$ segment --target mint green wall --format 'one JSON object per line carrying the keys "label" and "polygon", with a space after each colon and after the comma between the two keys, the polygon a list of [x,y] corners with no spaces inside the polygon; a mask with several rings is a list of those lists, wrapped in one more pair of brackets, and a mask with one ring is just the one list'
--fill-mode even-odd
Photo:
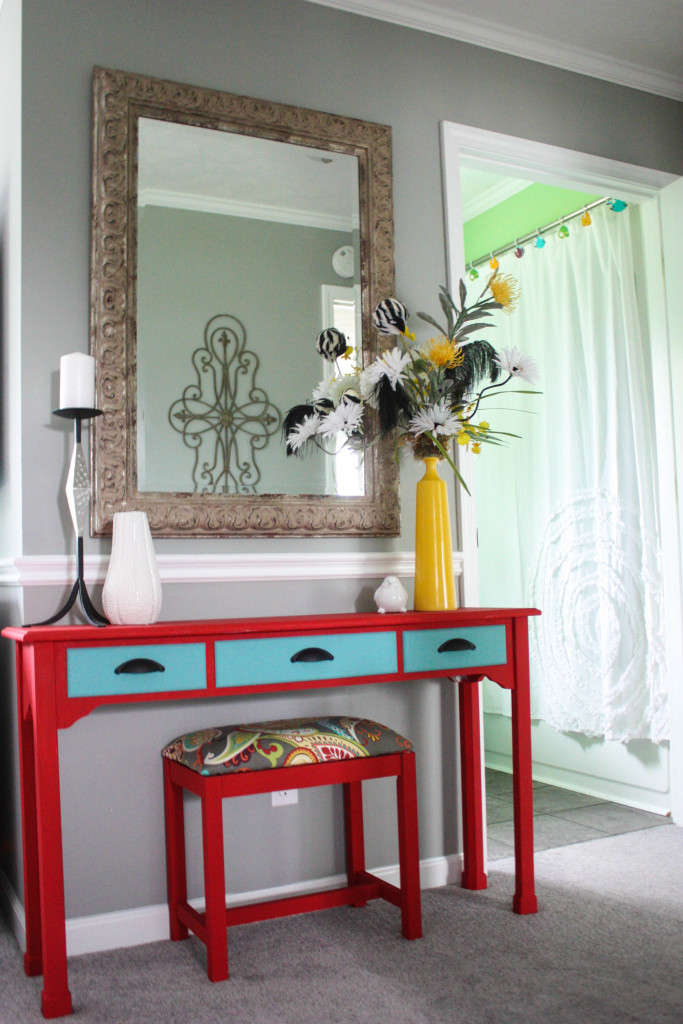
{"label": "mint green wall", "polygon": [[602,196],[542,184],[534,183],[508,199],[466,222],[464,226],[465,253],[467,262],[474,260],[562,217],[572,213]]}

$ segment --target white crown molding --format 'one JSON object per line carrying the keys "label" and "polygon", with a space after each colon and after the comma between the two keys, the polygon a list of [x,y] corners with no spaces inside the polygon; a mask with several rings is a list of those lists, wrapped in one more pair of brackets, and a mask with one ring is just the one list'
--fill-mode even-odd
{"label": "white crown molding", "polygon": [[322,5],[454,39],[479,46],[676,100],[683,100],[683,76],[662,72],[603,54],[550,40],[507,26],[503,26],[455,11],[450,12],[426,3],[407,3],[403,0],[308,0]]}
{"label": "white crown molding", "polygon": [[463,204],[462,209],[463,220],[467,221],[486,212],[493,207],[503,202],[527,188],[530,183],[524,180],[506,180],[481,191],[478,195],[468,202]]}
{"label": "white crown molding", "polygon": [[358,227],[359,221],[354,225],[351,218],[331,214],[232,200],[226,198],[206,196],[167,189],[149,188],[140,191],[138,201],[139,207],[156,206],[230,216],[345,232],[349,232]]}
{"label": "white crown molding", "polygon": [[[414,576],[414,551],[391,551],[364,553],[356,552],[289,554],[157,555],[162,583],[176,584],[303,581],[338,579],[383,579],[387,574],[405,578]],[[65,586],[73,582],[76,570],[74,557],[58,555],[20,557],[0,560],[0,586]],[[104,584],[109,556],[91,555],[84,559],[84,573],[88,584]],[[455,575],[462,573],[462,553],[453,552]]]}

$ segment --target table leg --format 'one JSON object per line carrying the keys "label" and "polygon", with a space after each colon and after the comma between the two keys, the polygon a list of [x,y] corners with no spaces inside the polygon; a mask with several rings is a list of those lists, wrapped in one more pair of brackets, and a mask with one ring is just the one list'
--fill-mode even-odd
{"label": "table leg", "polygon": [[201,794],[206,934],[207,958],[207,974],[211,982],[220,982],[229,978],[226,912],[225,871],[222,804],[222,795],[212,787],[206,786]]}
{"label": "table leg", "polygon": [[28,976],[42,975],[41,931],[35,776],[35,757],[33,735],[33,706],[30,693],[24,681],[22,648],[18,647],[17,655],[18,709],[18,730],[20,773],[20,789],[24,880],[26,951],[24,957],[24,969]]}
{"label": "table leg", "polygon": [[480,730],[479,697],[479,677],[475,679],[461,679],[458,684],[459,701],[461,770],[463,835],[464,865],[461,882],[464,888],[479,890],[487,887],[487,878],[484,867],[483,819],[482,768]]}
{"label": "table leg", "polygon": [[[351,886],[358,883],[366,868],[365,857],[362,781],[343,782],[347,884]],[[367,901],[363,899],[357,898],[352,905],[356,907],[365,906]]]}
{"label": "table leg", "polygon": [[529,669],[528,640],[528,624],[526,619],[515,618],[513,625],[515,683],[512,694],[513,797],[514,801],[515,889],[513,908],[517,914],[536,914],[538,907],[534,884],[533,802]]}
{"label": "table leg", "polygon": [[54,654],[49,644],[36,645],[32,662],[32,683],[34,695],[33,738],[34,748],[38,755],[35,761],[36,811],[42,945],[43,984],[41,1008],[44,1017],[51,1018],[72,1013],[72,1001],[68,986],[66,952],[65,913],[58,746],[54,682]]}

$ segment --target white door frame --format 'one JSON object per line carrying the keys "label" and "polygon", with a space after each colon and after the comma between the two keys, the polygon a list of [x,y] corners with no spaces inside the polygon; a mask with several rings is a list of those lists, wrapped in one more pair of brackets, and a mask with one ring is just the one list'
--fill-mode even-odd
{"label": "white door frame", "polygon": [[[677,176],[656,170],[455,123],[444,121],[441,125],[442,175],[449,289],[453,292],[466,270],[464,252],[460,168],[465,163],[475,164],[481,169],[574,189],[578,188],[636,203],[657,199],[660,191],[677,180]],[[662,427],[662,438],[658,437],[658,457],[661,480],[669,482],[667,493],[662,495],[662,543],[664,574],[664,596],[669,624],[667,643],[669,662],[671,713],[672,723],[683,722],[683,596],[681,590],[681,539],[675,495],[676,461],[670,359],[668,337],[662,337],[657,363],[663,376],[659,382],[660,392],[670,397],[669,408],[658,407],[658,427]],[[474,490],[473,498],[458,493],[459,545],[463,555],[462,596],[465,605],[477,605],[479,601],[477,566],[476,510]],[[673,729],[671,745],[671,791],[674,820],[683,823],[683,736]],[[653,217],[648,220],[657,237],[652,242],[661,253],[661,235],[658,220]]]}

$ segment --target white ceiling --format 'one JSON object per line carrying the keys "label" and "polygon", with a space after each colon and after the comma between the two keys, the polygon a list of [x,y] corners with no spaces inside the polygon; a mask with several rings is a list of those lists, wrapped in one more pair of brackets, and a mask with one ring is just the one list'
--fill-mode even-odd
{"label": "white ceiling", "polygon": [[582,73],[683,101],[683,0],[512,0],[487,0],[486,5],[476,5],[470,0],[309,0],[317,3],[449,37]]}

